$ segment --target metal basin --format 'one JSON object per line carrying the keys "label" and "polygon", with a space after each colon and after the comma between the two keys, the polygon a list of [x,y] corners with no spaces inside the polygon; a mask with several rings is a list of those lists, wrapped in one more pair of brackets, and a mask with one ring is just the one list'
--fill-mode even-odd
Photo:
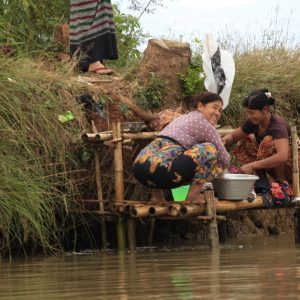
{"label": "metal basin", "polygon": [[139,132],[145,127],[145,123],[143,122],[125,122],[121,123],[122,132],[130,132],[134,133]]}
{"label": "metal basin", "polygon": [[225,174],[220,177],[214,178],[212,182],[216,196],[220,199],[237,200],[247,199],[252,186],[259,177],[254,175],[242,174]]}

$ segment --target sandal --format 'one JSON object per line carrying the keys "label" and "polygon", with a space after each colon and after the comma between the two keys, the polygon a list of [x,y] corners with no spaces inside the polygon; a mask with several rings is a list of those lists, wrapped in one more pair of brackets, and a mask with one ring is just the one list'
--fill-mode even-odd
{"label": "sandal", "polygon": [[112,72],[114,71],[105,67],[99,67],[93,70],[90,70],[88,71],[96,74],[107,75],[114,73]]}

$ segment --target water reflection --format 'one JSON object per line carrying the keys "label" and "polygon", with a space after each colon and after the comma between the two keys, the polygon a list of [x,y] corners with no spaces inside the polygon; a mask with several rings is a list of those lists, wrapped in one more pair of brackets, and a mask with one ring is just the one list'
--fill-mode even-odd
{"label": "water reflection", "polygon": [[0,299],[10,300],[27,299],[71,299],[75,300],[82,299],[174,299],[178,300],[209,299],[300,299],[299,295],[300,269],[299,265],[300,248],[294,245],[293,238],[280,236],[276,238],[257,239],[238,242],[222,248],[220,252],[196,247],[184,247],[160,250],[145,250],[134,253],[119,254],[111,253],[92,255],[74,255],[62,257],[46,257],[30,259],[25,261],[17,260],[11,262],[1,261],[0,284]]}

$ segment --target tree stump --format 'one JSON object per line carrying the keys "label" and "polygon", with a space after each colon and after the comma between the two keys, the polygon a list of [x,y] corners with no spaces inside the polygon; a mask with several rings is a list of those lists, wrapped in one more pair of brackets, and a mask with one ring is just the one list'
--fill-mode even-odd
{"label": "tree stump", "polygon": [[70,59],[69,48],[69,25],[67,24],[58,24],[55,26],[54,37],[54,42],[57,47],[58,47],[59,53],[57,54],[58,58],[62,61],[67,61]]}
{"label": "tree stump", "polygon": [[138,76],[142,81],[146,81],[150,73],[155,73],[159,77],[166,81],[166,95],[163,100],[163,105],[166,107],[173,107],[177,105],[181,97],[180,86],[180,82],[178,78],[178,74],[185,74],[190,63],[191,57],[191,50],[189,44],[175,41],[150,39],[148,42],[148,46],[144,52],[144,56],[138,72]]}

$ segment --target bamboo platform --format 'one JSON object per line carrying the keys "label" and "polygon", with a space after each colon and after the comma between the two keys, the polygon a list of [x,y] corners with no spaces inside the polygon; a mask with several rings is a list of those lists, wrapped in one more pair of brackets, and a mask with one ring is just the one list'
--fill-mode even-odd
{"label": "bamboo platform", "polygon": [[[209,246],[214,249],[219,249],[219,241],[226,241],[226,217],[219,214],[250,209],[264,208],[264,204],[261,197],[257,196],[255,200],[251,202],[244,200],[216,199],[213,190],[208,190],[204,191],[204,200],[196,203],[174,202],[153,203],[129,200],[124,200],[123,153],[123,143],[129,140],[138,140],[153,139],[159,134],[156,132],[122,132],[121,122],[112,123],[112,130],[104,132],[96,132],[94,125],[93,128],[93,133],[82,133],[82,140],[95,151],[95,161],[97,196],[97,200],[90,200],[98,203],[99,208],[98,213],[100,217],[102,245],[105,249],[107,244],[106,231],[106,224],[105,217],[114,215],[116,219],[118,246],[118,251],[124,251],[126,248],[126,239],[128,242],[128,247],[131,251],[135,251],[136,247],[135,228],[135,220],[138,218],[150,218],[153,220],[150,231],[149,241],[152,240],[155,219],[174,220],[198,220],[207,224],[209,232]],[[101,175],[99,155],[98,149],[104,141],[108,141],[114,144],[114,160],[115,200],[111,201],[105,210],[101,182]],[[300,203],[299,180],[298,155],[297,136],[296,127],[292,127],[293,174],[293,185],[295,213],[295,239],[296,243],[300,243]],[[219,130],[220,135],[224,135],[232,131],[231,129],[221,130]],[[218,222],[220,222],[219,231],[218,228]],[[127,229],[127,240],[125,229]]]}

